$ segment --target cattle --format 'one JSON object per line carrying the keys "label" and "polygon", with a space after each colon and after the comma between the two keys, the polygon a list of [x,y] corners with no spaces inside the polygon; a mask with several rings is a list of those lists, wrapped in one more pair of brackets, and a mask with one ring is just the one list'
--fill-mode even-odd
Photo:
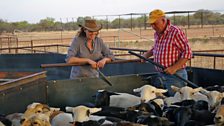
{"label": "cattle", "polygon": [[136,117],[138,116],[138,112],[134,111],[135,110],[130,110],[118,107],[105,106],[107,107],[102,107],[102,110],[98,112],[94,113],[93,114],[93,115],[104,116],[105,116],[106,119],[110,121],[115,121],[115,122],[123,120],[129,121],[133,122],[136,121]]}
{"label": "cattle", "polygon": [[208,101],[207,97],[199,92],[200,91],[204,89],[202,87],[196,88],[192,88],[188,86],[185,86],[180,88],[172,85],[171,87],[174,92],[176,92],[174,96],[175,97],[169,97],[164,99],[165,102],[168,106],[176,102],[179,102],[185,100],[192,100],[192,99],[196,101],[201,100]]}
{"label": "cattle", "polygon": [[69,126],[72,124],[68,123],[73,121],[73,119],[72,114],[63,112],[62,111],[58,111],[54,109],[50,109],[50,107],[44,104],[38,103],[33,103],[35,104],[28,105],[27,109],[24,113],[23,119],[25,119],[25,120],[29,118],[29,117],[34,115],[35,114],[40,113],[44,114],[49,117],[50,120],[49,120],[52,126],[61,126],[61,125],[65,126]]}
{"label": "cattle", "polygon": [[[168,91],[163,89],[158,89],[150,85],[144,85],[143,87],[137,88],[132,91],[137,92],[141,93],[140,94],[140,97],[131,94],[125,93],[117,93],[104,90],[98,90],[98,91],[95,96],[96,97],[95,101],[96,107],[109,106],[114,106],[118,107],[127,108],[141,103],[142,102],[147,102],[152,99],[154,99],[160,96],[165,96],[161,93],[164,93]],[[156,100],[161,107],[164,105],[163,100]]]}
{"label": "cattle", "polygon": [[197,123],[203,125],[207,125],[214,124],[213,120],[215,116],[215,114],[210,112],[211,111],[205,110],[197,110],[193,109],[189,106],[182,106],[184,107],[180,107],[175,110],[174,111],[175,122],[177,126],[185,126],[183,125],[187,123],[191,120],[197,121]]}
{"label": "cattle", "polygon": [[223,126],[224,124],[224,105],[220,105],[218,108],[218,109],[215,116],[214,121],[216,125],[217,126]]}
{"label": "cattle", "polygon": [[161,108],[156,102],[152,101],[148,101],[147,103],[141,103],[135,106],[129,107],[128,110],[136,110],[140,111],[144,113],[151,114],[158,116],[162,116],[162,112],[163,113]]}
{"label": "cattle", "polygon": [[68,107],[68,106],[64,109],[66,109],[66,112],[72,112],[74,116],[73,119],[74,122],[84,122],[89,120],[90,115],[97,112],[102,110],[102,108],[91,108],[81,105],[80,106],[72,107]]}
{"label": "cattle", "polygon": [[13,113],[6,116],[6,118],[10,120],[12,122],[12,126],[19,126],[22,124],[20,123],[21,119],[25,116],[24,115],[23,113]]}
{"label": "cattle", "polygon": [[0,122],[0,126],[5,126],[1,121]]}
{"label": "cattle", "polygon": [[224,92],[224,86],[216,85],[212,86],[209,86],[205,88],[207,91],[214,91],[215,90],[219,92]]}
{"label": "cattle", "polygon": [[2,126],[11,126],[12,124],[12,122],[10,120],[5,117],[5,115],[0,114],[0,121],[2,124]]}
{"label": "cattle", "polygon": [[101,119],[97,121],[93,120],[89,120],[84,122],[77,122],[76,121],[75,126],[102,126],[102,124],[103,124],[105,120],[103,119]]}
{"label": "cattle", "polygon": [[136,96],[126,93],[117,93],[104,90],[98,90],[98,91],[95,96],[95,101],[96,107],[111,106],[116,107],[120,107],[125,108],[136,105],[140,103],[140,97]]}
{"label": "cattle", "polygon": [[224,92],[222,93],[221,93],[217,91],[213,91],[201,90],[201,93],[207,96],[210,109],[211,110],[216,109],[214,108],[218,106],[222,99],[223,97],[224,99]]}
{"label": "cattle", "polygon": [[166,97],[162,94],[167,92],[167,90],[157,88],[153,86],[149,85],[145,85],[139,88],[133,89],[133,92],[140,92],[141,101],[144,102],[148,102],[150,100],[157,98],[159,96],[161,96]]}
{"label": "cattle", "polygon": [[22,126],[51,126],[50,122],[49,121],[49,117],[46,115],[42,113],[38,113],[34,114],[24,120],[23,121],[21,125]]}
{"label": "cattle", "polygon": [[174,124],[174,122],[170,122],[167,118],[163,117],[155,116],[153,115],[149,115],[145,117],[139,117],[138,121],[136,122],[143,124],[147,124],[149,126],[173,126]]}

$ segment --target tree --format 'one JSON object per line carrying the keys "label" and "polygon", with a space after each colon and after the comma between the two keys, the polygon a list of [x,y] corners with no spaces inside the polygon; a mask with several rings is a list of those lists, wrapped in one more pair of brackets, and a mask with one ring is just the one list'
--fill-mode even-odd
{"label": "tree", "polygon": [[49,30],[53,30],[53,27],[55,23],[54,21],[56,20],[53,18],[48,17],[45,19],[40,20],[39,24],[42,28],[43,29],[46,31]]}
{"label": "tree", "polygon": [[15,31],[15,29],[16,29],[24,31],[28,31],[29,29],[30,24],[26,21],[22,21],[20,22],[16,22],[12,23],[12,25]]}

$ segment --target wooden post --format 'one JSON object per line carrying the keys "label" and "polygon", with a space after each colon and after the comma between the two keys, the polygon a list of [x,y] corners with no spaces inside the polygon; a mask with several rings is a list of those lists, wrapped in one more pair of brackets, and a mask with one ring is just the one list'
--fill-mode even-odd
{"label": "wooden post", "polygon": [[32,53],[34,53],[33,48],[33,40],[31,40],[31,49]]}

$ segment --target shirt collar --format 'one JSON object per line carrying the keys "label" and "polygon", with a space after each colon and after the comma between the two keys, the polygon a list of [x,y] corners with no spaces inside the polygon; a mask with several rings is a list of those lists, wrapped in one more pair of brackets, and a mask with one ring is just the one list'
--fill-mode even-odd
{"label": "shirt collar", "polygon": [[170,30],[171,24],[170,20],[168,18],[167,21],[167,25],[165,30],[164,33],[165,34]]}
{"label": "shirt collar", "polygon": [[171,24],[170,20],[168,18],[167,20],[167,25],[163,33],[161,34],[160,34],[156,32],[157,37],[158,36],[161,36],[165,34],[170,30]]}
{"label": "shirt collar", "polygon": [[90,50],[87,46],[87,39],[85,37],[85,44],[86,48],[91,52],[89,53],[93,53],[93,52],[95,48],[95,39],[92,40],[92,42],[93,50]]}

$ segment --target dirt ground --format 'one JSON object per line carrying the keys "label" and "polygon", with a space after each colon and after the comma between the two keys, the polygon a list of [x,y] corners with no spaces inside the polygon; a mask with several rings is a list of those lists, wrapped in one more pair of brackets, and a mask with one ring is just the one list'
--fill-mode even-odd
{"label": "dirt ground", "polygon": [[[103,29],[101,30],[99,35],[109,47],[131,48],[136,49],[149,49],[153,44],[153,35],[154,31],[150,28],[145,29],[141,28],[141,29],[137,28],[139,29],[112,29],[106,30],[108,29]],[[223,41],[224,33],[224,26],[205,26],[201,29],[200,26],[191,26],[190,29],[183,27],[182,28],[189,40],[189,42],[193,50],[206,50],[210,49],[211,50],[220,49],[224,49],[224,39]],[[76,31],[59,31],[57,32],[25,32],[15,33],[14,36],[16,36],[18,40],[18,46],[30,46],[31,44],[31,40],[33,46],[37,45],[41,45],[60,44],[69,45],[71,42],[72,38],[76,35]],[[3,47],[7,46],[8,40],[6,40],[0,39],[0,46]]]}
{"label": "dirt ground", "polygon": [[[59,32],[27,32],[15,33],[11,39],[7,38],[13,35],[8,34],[0,36],[0,49],[10,47],[10,48],[14,47],[35,46],[45,45],[60,44],[67,45],[67,46],[58,48],[54,47],[40,48],[34,48],[37,50],[48,51],[53,52],[58,51],[65,54],[67,53],[67,47],[71,44],[72,38],[76,35],[76,31],[61,31],[63,32],[57,31]],[[109,47],[127,48],[134,49],[143,49],[147,50],[151,48],[154,42],[153,35],[154,31],[151,29],[111,29],[110,30],[102,29],[99,35]],[[189,43],[193,51],[214,50],[224,50],[224,26],[217,26],[213,27],[211,26],[203,27],[204,28],[196,27],[190,28],[190,29],[182,27],[189,40]],[[210,68],[214,66],[212,63],[214,62],[214,57],[208,58],[195,57],[191,64],[195,66],[205,66],[206,68]],[[216,64],[219,64],[219,68],[224,69],[224,58],[216,58]],[[127,52],[114,51],[115,54],[119,53],[120,54],[127,54]],[[217,52],[210,52],[213,53],[224,54],[224,51],[219,51]],[[1,53],[7,53],[9,50],[1,50],[0,54]],[[24,49],[23,52],[14,52],[17,53],[24,53]],[[123,58],[133,58],[128,56]],[[27,51],[28,54],[31,51]],[[3,38],[6,37],[6,39]]]}

